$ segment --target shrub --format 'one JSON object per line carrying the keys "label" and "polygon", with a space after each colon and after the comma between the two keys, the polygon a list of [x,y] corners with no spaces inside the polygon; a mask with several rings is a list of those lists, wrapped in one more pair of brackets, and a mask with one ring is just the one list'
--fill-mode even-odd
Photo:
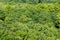
{"label": "shrub", "polygon": [[[59,13],[57,14],[58,11],[56,12],[56,9],[55,8],[57,8],[60,9],[58,8],[60,6],[56,7],[56,4],[48,4],[46,5],[46,4],[37,4],[38,5],[24,4],[23,6],[22,4],[19,5],[19,4],[16,4],[16,5],[7,5],[6,3],[5,5],[3,4],[4,5],[4,8],[1,9],[1,12],[3,12],[3,14],[0,15],[2,19],[2,17],[5,16],[5,17],[3,21],[2,20],[0,20],[0,38],[1,40],[60,40],[60,34],[59,34],[60,33],[59,30],[55,26],[56,25],[56,21],[59,21],[55,19],[59,19],[59,17],[57,15],[59,15]],[[57,24],[57,25],[60,25],[60,24]],[[1,16],[1,15],[3,15],[3,16]],[[6,14],[4,15],[4,14]],[[6,5],[6,6],[5,5]],[[0,7],[1,8],[1,7]],[[57,15],[56,15],[57,14]],[[58,22],[57,22],[58,23]]]}

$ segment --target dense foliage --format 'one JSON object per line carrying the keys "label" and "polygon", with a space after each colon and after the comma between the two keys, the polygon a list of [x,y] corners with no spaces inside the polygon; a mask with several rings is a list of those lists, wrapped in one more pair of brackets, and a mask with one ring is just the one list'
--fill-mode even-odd
{"label": "dense foliage", "polygon": [[14,4],[12,3],[26,3],[33,4],[44,3],[59,3],[60,5],[60,0],[0,0],[0,2],[10,3]]}
{"label": "dense foliage", "polygon": [[[0,40],[60,40],[60,7],[59,0],[42,0],[44,1],[40,0],[7,0],[3,1],[5,0],[0,0]],[[10,4],[11,3],[13,4]],[[56,4],[53,4],[54,3]]]}
{"label": "dense foliage", "polygon": [[23,4],[12,5],[0,3],[0,40],[60,40],[60,14],[59,13],[60,9],[59,6],[60,8],[59,4],[46,4],[48,5],[44,4],[36,4],[38,5],[25,4],[21,5]]}

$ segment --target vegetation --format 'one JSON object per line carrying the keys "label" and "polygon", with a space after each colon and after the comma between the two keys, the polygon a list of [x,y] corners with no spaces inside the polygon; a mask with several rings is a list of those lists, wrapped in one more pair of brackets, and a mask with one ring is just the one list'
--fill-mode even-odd
{"label": "vegetation", "polygon": [[[47,1],[43,1],[39,0],[41,1],[37,0],[32,0],[34,1],[30,0],[22,0],[24,1],[20,0],[9,0],[3,1],[5,0],[0,0],[0,40],[60,40],[60,5],[58,0],[56,0],[56,2],[58,1],[58,3],[50,2],[52,3],[49,2],[51,1],[53,0],[50,0],[47,4]],[[16,2],[18,3],[13,3]],[[10,4],[11,3],[13,4]]]}
{"label": "vegetation", "polygon": [[60,5],[60,0],[0,0],[0,2],[9,3],[13,4],[16,3],[26,3],[33,4],[44,3],[59,3]]}

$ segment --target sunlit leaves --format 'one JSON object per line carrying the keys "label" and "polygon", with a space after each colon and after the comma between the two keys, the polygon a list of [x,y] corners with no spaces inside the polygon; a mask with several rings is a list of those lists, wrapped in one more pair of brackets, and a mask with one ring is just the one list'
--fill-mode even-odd
{"label": "sunlit leaves", "polygon": [[[60,9],[59,11],[59,6],[58,6],[55,4],[40,4],[36,5],[26,4],[21,5],[23,4],[9,5],[11,4],[7,4],[3,5],[4,8],[1,7],[3,6],[0,6],[0,17],[1,18],[5,17],[4,20],[1,20],[0,18],[0,38],[2,40],[59,40],[60,36],[59,37],[60,33],[60,30],[55,27],[56,23],[59,23],[56,25],[60,25],[59,22],[60,24],[60,13],[59,15],[60,11],[59,13]],[[3,4],[0,4],[1,5]]]}

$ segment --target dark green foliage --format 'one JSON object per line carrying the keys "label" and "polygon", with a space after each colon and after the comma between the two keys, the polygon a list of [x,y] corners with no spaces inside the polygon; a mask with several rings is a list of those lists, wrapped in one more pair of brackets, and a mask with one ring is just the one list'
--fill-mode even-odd
{"label": "dark green foliage", "polygon": [[47,3],[60,3],[60,0],[42,0],[43,4],[44,2]]}
{"label": "dark green foliage", "polygon": [[59,3],[60,5],[60,0],[0,0],[0,2],[2,2],[12,4],[19,3],[17,4],[22,3],[26,3],[33,4],[44,3]]}

